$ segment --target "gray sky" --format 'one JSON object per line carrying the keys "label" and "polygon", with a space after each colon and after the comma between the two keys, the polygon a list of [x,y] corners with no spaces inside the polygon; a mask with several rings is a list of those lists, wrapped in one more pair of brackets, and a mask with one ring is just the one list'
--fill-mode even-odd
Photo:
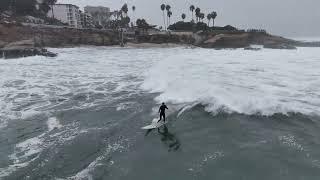
{"label": "gray sky", "polygon": [[184,13],[187,15],[187,19],[191,19],[191,13],[188,8],[192,4],[198,7],[200,7],[202,12],[208,13],[215,10],[218,14],[216,21],[216,25],[222,26],[230,24],[240,28],[258,28],[265,29],[270,32],[279,35],[291,37],[299,37],[320,36],[320,0],[200,0],[119,0],[59,0],[60,3],[69,3],[77,5],[82,8],[87,5],[100,5],[109,7],[113,10],[121,8],[122,4],[127,3],[129,6],[136,5],[135,19],[143,17],[150,23],[158,25],[162,25],[163,21],[160,6],[163,3],[171,5],[173,14],[171,22],[173,22],[181,19],[181,14]]}

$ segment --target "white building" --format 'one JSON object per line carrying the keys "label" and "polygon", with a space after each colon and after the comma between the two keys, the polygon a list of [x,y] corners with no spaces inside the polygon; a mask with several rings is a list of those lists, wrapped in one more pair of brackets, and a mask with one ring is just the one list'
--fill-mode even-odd
{"label": "white building", "polygon": [[77,28],[82,28],[81,21],[81,14],[78,6],[77,6],[70,4],[56,4],[50,7],[53,9],[49,10],[47,15],[48,17],[57,19],[64,23],[70,24],[69,25],[69,26]]}
{"label": "white building", "polygon": [[95,25],[106,26],[110,20],[111,15],[110,8],[101,6],[96,6],[98,7],[92,6],[86,6],[85,8],[84,6],[84,11],[87,13],[91,14],[92,16],[93,21]]}

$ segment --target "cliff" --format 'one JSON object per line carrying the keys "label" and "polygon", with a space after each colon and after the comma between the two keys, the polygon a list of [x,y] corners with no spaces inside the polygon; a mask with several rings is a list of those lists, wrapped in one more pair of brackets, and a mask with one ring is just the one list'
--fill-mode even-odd
{"label": "cliff", "polygon": [[[11,58],[38,55],[54,57],[56,55],[49,52],[42,47],[66,47],[82,45],[108,46],[121,44],[120,43],[119,33],[114,31],[91,29],[77,29],[60,26],[39,25],[6,23],[0,23],[0,57]],[[214,48],[218,49],[225,48],[244,48],[249,49],[250,45],[262,45],[266,48],[281,49],[296,49],[296,46],[315,47],[320,47],[320,42],[304,42],[296,41],[278,36],[274,36],[264,32],[227,31],[208,31],[206,32],[200,31],[196,33],[188,32],[156,32],[153,34],[134,35],[129,33],[125,34],[124,41],[138,44],[143,43],[150,44],[165,44],[169,43],[174,44],[183,44],[192,45],[205,48]]]}
{"label": "cliff", "polygon": [[4,42],[4,43],[8,43],[25,40],[33,40],[36,47],[61,47],[66,46],[85,45],[89,45],[106,46],[119,44],[119,39],[117,33],[110,31],[97,30],[85,29],[77,29],[64,27],[54,26],[39,26],[41,25],[33,26],[16,25],[10,24],[0,24],[0,40]]}
{"label": "cliff", "polygon": [[107,46],[120,44],[119,43],[118,33],[110,31],[82,29],[77,29],[58,26],[54,26],[38,25],[35,26],[18,24],[7,23],[7,24],[2,23],[0,26],[0,58],[14,58],[38,55],[52,57],[56,56],[56,54],[49,52],[42,47],[61,47],[82,45],[86,45]]}

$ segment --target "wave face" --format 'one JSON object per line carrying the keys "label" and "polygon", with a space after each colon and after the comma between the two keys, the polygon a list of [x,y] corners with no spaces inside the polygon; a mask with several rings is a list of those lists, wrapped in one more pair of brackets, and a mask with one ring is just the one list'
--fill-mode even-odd
{"label": "wave face", "polygon": [[223,50],[219,51],[203,49],[193,50],[177,49],[174,54],[167,54],[167,57],[152,66],[148,72],[142,86],[143,89],[162,93],[155,99],[159,102],[162,101],[174,103],[200,103],[206,106],[206,110],[214,113],[222,111],[249,114],[256,114],[271,115],[275,113],[281,113],[296,112],[306,114],[315,114],[320,115],[320,55],[318,48],[300,48],[296,51],[263,50],[256,52],[249,52],[241,50]]}

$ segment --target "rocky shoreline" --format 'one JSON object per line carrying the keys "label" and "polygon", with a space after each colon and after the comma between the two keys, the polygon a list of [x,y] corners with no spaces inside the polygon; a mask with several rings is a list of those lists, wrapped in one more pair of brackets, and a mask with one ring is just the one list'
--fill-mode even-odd
{"label": "rocky shoreline", "polygon": [[[55,57],[57,55],[46,50],[45,47],[65,47],[85,45],[106,46],[120,45],[120,36],[118,32],[107,30],[83,29],[79,29],[57,26],[34,25],[0,24],[0,58],[14,58],[38,55],[51,57]],[[196,33],[188,32],[161,32],[150,34],[134,35],[127,32],[124,37],[125,46],[138,48],[159,47],[175,47],[179,46],[209,48],[219,49],[228,48],[244,48],[247,50],[252,50],[251,45],[261,45],[265,48],[278,49],[296,49],[296,47],[320,47],[320,42],[305,42],[297,41],[277,36],[271,35],[265,32],[226,31],[212,32],[204,32],[200,31]]]}
{"label": "rocky shoreline", "polygon": [[57,54],[47,51],[46,47],[52,47],[56,48],[65,47],[85,45],[106,46],[119,45],[119,38],[116,32],[100,30],[84,29],[78,30],[80,29],[71,28],[60,26],[36,25],[31,25],[15,24],[10,23],[6,24],[0,24],[0,58],[15,58],[31,56],[38,55],[42,56],[55,57]]}
{"label": "rocky shoreline", "polygon": [[[55,57],[58,55],[56,54],[51,52],[44,48],[38,47],[36,47],[34,41],[30,40],[23,40],[21,41],[9,43],[3,46],[0,50],[0,58],[8,59],[15,58],[25,57],[32,56],[38,56]],[[6,43],[1,43],[4,44]]]}

